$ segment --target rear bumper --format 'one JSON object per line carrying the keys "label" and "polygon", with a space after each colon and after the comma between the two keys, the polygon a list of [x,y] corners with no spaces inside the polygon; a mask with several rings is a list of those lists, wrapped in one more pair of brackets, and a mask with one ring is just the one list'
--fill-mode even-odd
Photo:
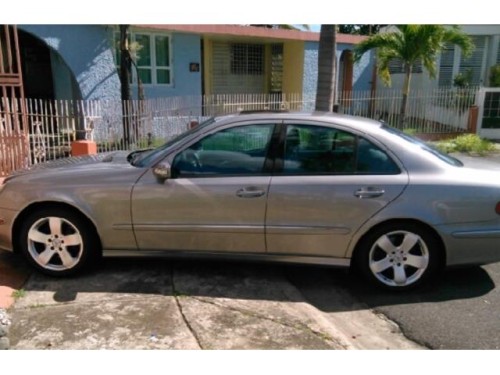
{"label": "rear bumper", "polygon": [[497,223],[489,223],[489,225],[478,226],[466,225],[450,225],[437,227],[443,239],[446,249],[446,253],[447,257],[446,262],[447,266],[475,265],[493,263],[500,261],[500,225]]}
{"label": "rear bumper", "polygon": [[13,251],[12,238],[12,229],[15,218],[18,212],[17,211],[1,208],[0,209],[0,249],[9,251]]}

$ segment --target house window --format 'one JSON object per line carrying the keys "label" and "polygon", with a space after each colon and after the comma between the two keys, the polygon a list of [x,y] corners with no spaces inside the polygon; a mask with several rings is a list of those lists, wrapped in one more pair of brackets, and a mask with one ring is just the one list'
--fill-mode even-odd
{"label": "house window", "polygon": [[250,75],[264,75],[264,45],[258,44],[231,44],[231,74]]}
{"label": "house window", "polygon": [[467,58],[461,56],[459,69],[459,73],[467,74],[469,71],[471,75],[471,84],[475,85],[479,85],[482,80],[482,70],[484,57],[484,53],[486,48],[486,36],[476,36],[472,38],[475,47],[471,56]]}
{"label": "house window", "polygon": [[[137,83],[139,78],[143,84],[162,85],[168,85],[172,84],[171,53],[171,37],[168,35],[144,33],[130,33],[130,41],[132,48],[132,56],[138,69],[132,68],[132,83]],[[115,33],[115,56],[119,70],[120,53],[119,44],[119,33]]]}
{"label": "house window", "polygon": [[281,93],[283,84],[283,63],[284,59],[283,50],[283,44],[282,43],[278,44],[271,44],[271,72],[270,93]]}
{"label": "house window", "polygon": [[500,41],[499,41],[497,49],[497,53],[496,64],[500,64]]}
{"label": "house window", "polygon": [[484,67],[487,45],[487,36],[473,36],[471,38],[475,47],[470,57],[464,58],[459,48],[456,48],[452,45],[448,45],[442,50],[439,69],[439,87],[448,87],[453,85],[453,81],[457,74],[461,73],[466,75],[470,75],[471,83],[473,85],[478,85],[482,83],[484,72]]}
{"label": "house window", "polygon": [[[392,59],[389,63],[388,67],[389,69],[390,74],[396,74],[405,73],[405,69],[403,61],[400,59]],[[420,60],[419,58],[412,66],[412,73],[422,73],[422,65]]]}
{"label": "house window", "polygon": [[451,86],[453,82],[453,69],[455,57],[455,47],[452,45],[446,45],[443,49],[441,53],[439,73],[439,83],[438,83],[440,87],[447,86]]}

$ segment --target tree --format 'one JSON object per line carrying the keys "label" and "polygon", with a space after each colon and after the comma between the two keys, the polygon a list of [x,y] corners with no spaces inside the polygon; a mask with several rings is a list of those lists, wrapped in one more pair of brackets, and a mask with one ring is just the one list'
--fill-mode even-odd
{"label": "tree", "polygon": [[332,111],[336,102],[336,74],[337,69],[336,48],[337,25],[321,25],[318,58],[318,73],[316,99],[315,109],[318,111]]}
{"label": "tree", "polygon": [[119,25],[119,31],[120,35],[119,40],[119,59],[120,57],[119,73],[121,88],[122,111],[123,117],[123,145],[126,149],[130,146],[132,135],[133,133],[136,139],[138,134],[137,124],[135,124],[130,120],[134,117],[133,108],[130,102],[131,98],[131,85],[130,85],[133,65],[135,69],[137,78],[137,94],[140,101],[144,100],[145,98],[143,86],[138,73],[138,67],[135,61],[137,58],[137,54],[142,47],[134,43],[130,43],[130,25]]}
{"label": "tree", "polygon": [[389,69],[389,62],[398,59],[403,63],[405,76],[402,92],[402,101],[400,111],[400,124],[404,125],[406,121],[407,103],[410,90],[410,84],[413,64],[420,61],[432,79],[436,77],[436,59],[439,52],[448,44],[456,45],[461,48],[464,56],[470,56],[474,47],[472,40],[456,26],[430,25],[395,25],[390,30],[372,36],[357,45],[354,52],[354,61],[359,61],[364,53],[372,49],[376,49],[377,67],[378,72],[385,84],[390,85],[391,81]]}
{"label": "tree", "polygon": [[120,37],[119,41],[120,59],[120,70],[119,75],[121,83],[121,97],[122,103],[123,125],[123,147],[128,148],[130,141],[130,119],[127,102],[131,99],[130,83],[131,69],[131,64],[132,60],[130,55],[129,46],[129,25],[119,25]]}

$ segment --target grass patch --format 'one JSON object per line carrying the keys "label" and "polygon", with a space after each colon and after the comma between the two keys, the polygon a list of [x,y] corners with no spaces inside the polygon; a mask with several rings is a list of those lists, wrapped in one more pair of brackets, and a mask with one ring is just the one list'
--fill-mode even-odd
{"label": "grass patch", "polygon": [[488,140],[480,138],[477,134],[465,134],[449,140],[436,142],[434,146],[441,151],[447,153],[459,152],[464,153],[483,155],[487,154],[496,150],[495,144]]}
{"label": "grass patch", "polygon": [[404,128],[403,131],[403,133],[407,134],[407,135],[415,137],[417,134],[417,129],[413,128]]}
{"label": "grass patch", "polygon": [[24,297],[25,297],[27,292],[23,289],[19,289],[12,292],[12,297],[17,300],[18,299]]}

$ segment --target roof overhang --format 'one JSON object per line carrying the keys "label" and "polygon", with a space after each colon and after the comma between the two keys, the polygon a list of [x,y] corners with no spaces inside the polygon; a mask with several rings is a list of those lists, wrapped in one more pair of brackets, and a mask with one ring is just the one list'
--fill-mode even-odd
{"label": "roof overhang", "polygon": [[[156,25],[151,24],[147,25],[132,25],[142,29],[153,29],[159,31],[164,31],[197,34],[205,36],[219,37],[223,36],[228,37],[251,38],[267,39],[283,41],[308,41],[319,42],[319,33],[315,32],[283,29],[276,29],[261,27],[238,25],[170,25],[172,24]],[[357,44],[366,38],[365,36],[342,34],[337,34],[337,43],[350,44]]]}

